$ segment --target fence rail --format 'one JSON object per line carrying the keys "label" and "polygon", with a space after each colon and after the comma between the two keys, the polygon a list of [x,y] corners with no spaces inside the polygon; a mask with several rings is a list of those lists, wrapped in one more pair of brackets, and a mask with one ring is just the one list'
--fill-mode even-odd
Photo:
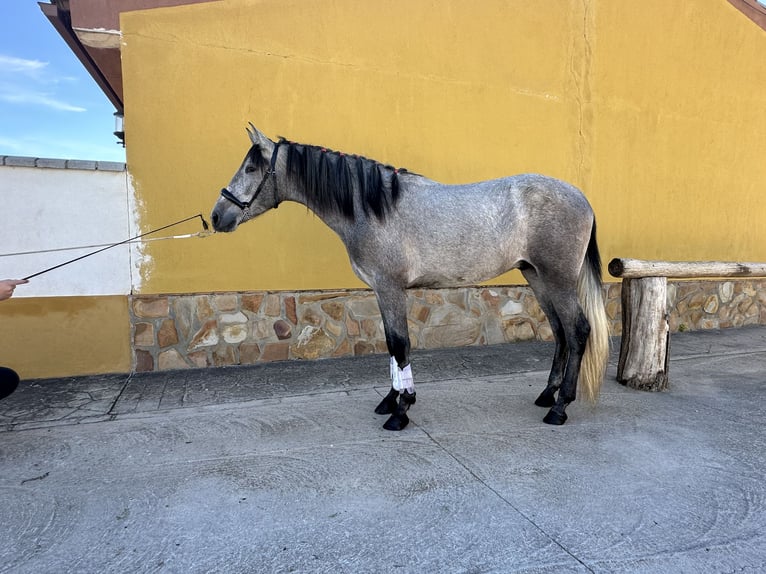
{"label": "fence rail", "polygon": [[608,270],[612,276],[620,278],[639,278],[656,276],[670,278],[698,278],[721,277],[751,277],[766,276],[766,263],[749,263],[710,261],[655,261],[621,258],[615,258],[608,264]]}

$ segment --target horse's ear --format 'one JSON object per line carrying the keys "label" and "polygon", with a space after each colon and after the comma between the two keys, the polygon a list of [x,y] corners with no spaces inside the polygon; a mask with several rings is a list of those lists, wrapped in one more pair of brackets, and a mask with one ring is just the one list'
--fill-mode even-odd
{"label": "horse's ear", "polygon": [[272,145],[273,147],[273,142],[258,130],[252,123],[248,122],[248,126],[249,126],[246,130],[250,139],[252,144],[269,150]]}

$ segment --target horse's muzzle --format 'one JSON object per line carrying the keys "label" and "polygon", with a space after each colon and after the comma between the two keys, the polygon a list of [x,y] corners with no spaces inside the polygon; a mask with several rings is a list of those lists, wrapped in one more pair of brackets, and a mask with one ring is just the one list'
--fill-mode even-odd
{"label": "horse's muzzle", "polygon": [[211,213],[211,220],[213,228],[216,232],[232,232],[238,225],[236,213],[231,213],[232,210],[227,210],[219,206],[216,206]]}

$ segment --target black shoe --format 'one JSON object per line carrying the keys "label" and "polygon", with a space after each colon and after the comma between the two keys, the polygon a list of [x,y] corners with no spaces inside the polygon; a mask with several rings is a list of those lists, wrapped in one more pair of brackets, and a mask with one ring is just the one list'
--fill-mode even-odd
{"label": "black shoe", "polygon": [[0,400],[12,394],[18,386],[20,380],[18,374],[10,368],[0,367]]}

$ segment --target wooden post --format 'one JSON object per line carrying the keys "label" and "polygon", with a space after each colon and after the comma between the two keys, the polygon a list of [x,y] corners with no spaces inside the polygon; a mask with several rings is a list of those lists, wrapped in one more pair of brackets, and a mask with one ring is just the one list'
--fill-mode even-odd
{"label": "wooden post", "polygon": [[667,277],[642,277],[623,279],[622,285],[621,302],[623,327],[617,376],[619,382],[635,389],[651,391],[659,391],[666,390],[668,385],[669,330],[667,302]]}
{"label": "wooden post", "polygon": [[766,263],[706,261],[652,261],[622,258],[615,258],[608,264],[609,274],[622,279],[622,295],[621,299],[623,330],[617,376],[618,381],[632,388],[653,391],[665,390],[668,386],[669,330],[667,295],[667,278],[734,277],[747,277],[766,276]]}

